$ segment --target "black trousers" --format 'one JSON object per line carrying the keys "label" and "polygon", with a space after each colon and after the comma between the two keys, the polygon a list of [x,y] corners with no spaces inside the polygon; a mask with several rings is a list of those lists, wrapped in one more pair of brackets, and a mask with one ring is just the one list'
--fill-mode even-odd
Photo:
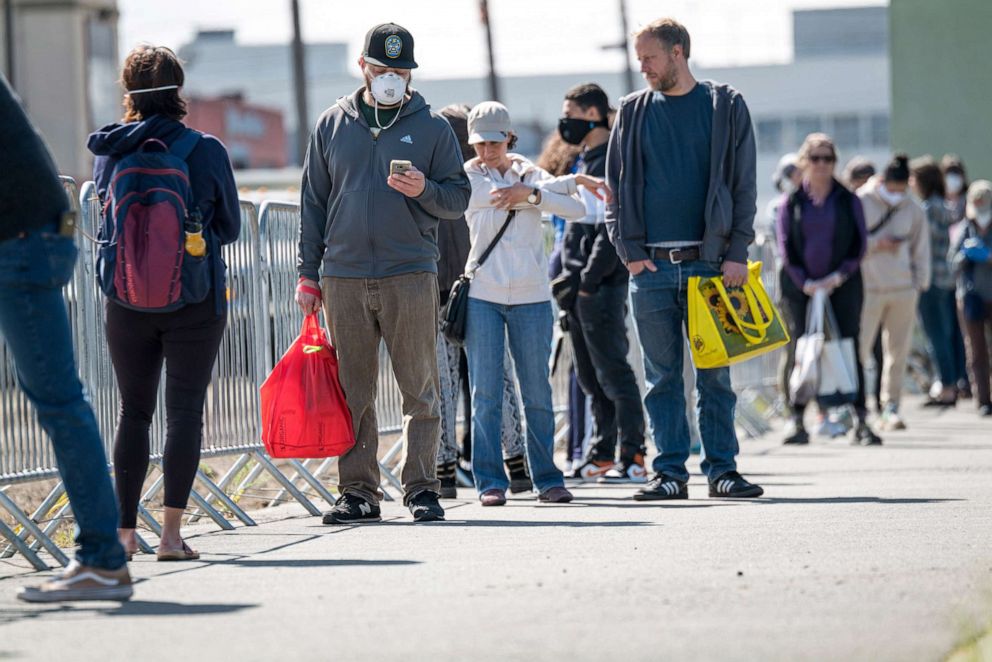
{"label": "black trousers", "polygon": [[624,285],[601,285],[593,295],[578,297],[571,318],[570,330],[577,378],[582,389],[590,399],[594,426],[589,459],[614,461],[618,437],[620,444],[620,459],[628,461],[645,452],[644,438],[645,426],[643,409],[635,375],[627,359],[629,345],[625,321],[628,286]]}
{"label": "black trousers", "polygon": [[[856,366],[858,382],[858,391],[854,405],[860,420],[864,420],[866,413],[866,403],[864,373],[859,352],[859,340],[862,309],[864,300],[863,282],[859,272],[834,291],[829,297],[837,322],[841,337],[854,340]],[[794,285],[787,274],[783,273],[781,277],[782,304],[787,308],[786,316],[790,329],[792,352],[799,337],[805,333],[807,308],[810,298]],[[806,405],[790,402],[790,406],[797,420],[801,421]]]}
{"label": "black trousers", "polygon": [[115,480],[121,515],[121,528],[135,528],[137,511],[149,463],[151,421],[155,410],[163,361],[166,369],[166,417],[167,431],[163,460],[164,486],[164,506],[185,509],[199,463],[202,435],[202,424],[205,396],[226,324],[226,312],[216,314],[214,298],[211,294],[204,302],[187,306],[171,313],[152,313],[135,311],[108,301],[106,309],[106,326],[109,349],[121,395],[121,408],[114,449]]}

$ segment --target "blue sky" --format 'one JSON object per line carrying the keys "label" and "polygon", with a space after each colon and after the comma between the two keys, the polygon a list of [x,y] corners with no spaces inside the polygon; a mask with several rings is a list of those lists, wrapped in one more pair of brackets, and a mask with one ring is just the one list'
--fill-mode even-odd
{"label": "blue sky", "polygon": [[[411,30],[415,39],[421,79],[483,75],[486,67],[483,35],[476,0],[376,0],[366,3],[341,0],[300,0],[304,38],[309,41],[339,41],[348,43],[357,58],[366,29],[379,22],[396,21]],[[620,54],[600,47],[620,40],[617,0],[489,0],[498,72],[509,75],[614,70],[621,64]],[[629,26],[633,28],[663,15],[671,15],[686,24],[693,39],[692,57],[699,65],[716,66],[788,61],[791,56],[791,11],[796,8],[817,8],[887,4],[884,0],[669,0],[627,0]],[[241,43],[284,43],[291,37],[290,0],[173,0],[163,3],[140,0],[119,0],[121,54],[143,41],[177,48],[191,39],[198,28],[235,28]]]}

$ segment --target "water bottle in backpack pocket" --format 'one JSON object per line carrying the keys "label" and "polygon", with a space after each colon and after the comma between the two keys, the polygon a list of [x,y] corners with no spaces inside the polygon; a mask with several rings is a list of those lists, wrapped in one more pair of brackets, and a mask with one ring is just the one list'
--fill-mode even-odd
{"label": "water bottle in backpack pocket", "polygon": [[192,193],[186,161],[202,134],[188,129],[170,148],[158,139],[148,139],[134,152],[121,159],[112,172],[103,214],[97,272],[101,289],[112,300],[131,309],[155,312],[168,312],[205,299],[210,289],[210,268],[200,213],[192,205]]}

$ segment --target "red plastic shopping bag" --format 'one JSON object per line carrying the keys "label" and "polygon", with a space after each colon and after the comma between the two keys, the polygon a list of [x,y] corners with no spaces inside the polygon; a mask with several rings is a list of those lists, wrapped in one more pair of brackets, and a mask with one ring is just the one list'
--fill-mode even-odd
{"label": "red plastic shopping bag", "polygon": [[352,420],[338,376],[338,364],[336,355],[314,313],[305,318],[300,334],[274,368],[261,387],[262,440],[269,455],[274,458],[322,458],[343,455],[355,445]]}

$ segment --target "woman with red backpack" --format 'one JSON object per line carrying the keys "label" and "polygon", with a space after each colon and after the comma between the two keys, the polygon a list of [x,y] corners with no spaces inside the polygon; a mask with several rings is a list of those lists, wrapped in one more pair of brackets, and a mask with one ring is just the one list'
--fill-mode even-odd
{"label": "woman with red backpack", "polygon": [[135,535],[137,511],[149,463],[150,431],[164,361],[166,376],[166,438],[162,468],[164,475],[164,522],[157,556],[159,560],[192,560],[199,557],[181,538],[180,527],[199,462],[205,396],[226,324],[225,266],[221,258],[221,246],[236,241],[241,230],[238,194],[227,150],[217,138],[188,129],[182,122],[187,107],[180,94],[185,75],[177,56],[166,47],[138,46],[126,58],[122,74],[125,114],[122,122],[106,126],[90,135],[88,147],[95,156],[94,178],[103,208],[98,266],[98,282],[106,295],[106,328],[108,344],[121,396],[121,409],[114,450],[115,482],[121,513],[118,535],[129,555],[138,550]]}

